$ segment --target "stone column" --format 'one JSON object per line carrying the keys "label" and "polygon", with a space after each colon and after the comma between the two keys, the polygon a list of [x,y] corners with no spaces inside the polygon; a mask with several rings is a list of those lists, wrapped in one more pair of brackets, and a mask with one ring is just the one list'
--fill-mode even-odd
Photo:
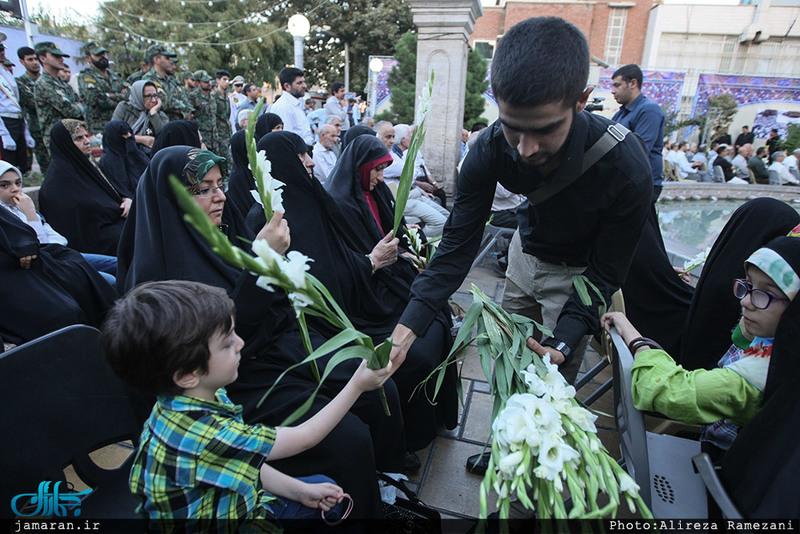
{"label": "stone column", "polygon": [[461,132],[463,127],[464,101],[467,66],[468,39],[473,30],[475,21],[482,13],[481,0],[409,0],[415,24],[418,30],[416,96],[420,96],[422,88],[429,78],[431,71],[435,71],[435,79],[432,93],[431,110],[426,121],[426,137],[422,149],[427,167],[437,181],[445,183],[448,194],[453,195],[455,188],[456,168],[460,155]]}

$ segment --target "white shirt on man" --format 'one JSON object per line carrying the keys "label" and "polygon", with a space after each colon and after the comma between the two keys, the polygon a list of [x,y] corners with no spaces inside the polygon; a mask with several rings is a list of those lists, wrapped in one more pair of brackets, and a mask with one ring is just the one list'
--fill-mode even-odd
{"label": "white shirt on man", "polygon": [[314,171],[314,175],[320,182],[324,184],[334,167],[337,161],[337,156],[332,150],[325,148],[320,142],[314,143],[313,152],[313,159],[315,163]]}
{"label": "white shirt on man", "polygon": [[284,130],[290,131],[299,135],[309,145],[313,145],[314,141],[314,136],[312,132],[304,110],[304,104],[302,100],[295,97],[285,90],[278,100],[271,107],[269,111],[280,116],[284,124]]}

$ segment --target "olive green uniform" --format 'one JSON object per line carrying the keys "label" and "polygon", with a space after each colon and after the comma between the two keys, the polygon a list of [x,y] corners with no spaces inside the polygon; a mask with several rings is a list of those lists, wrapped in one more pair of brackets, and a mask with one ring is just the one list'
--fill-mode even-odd
{"label": "olive green uniform", "polygon": [[110,121],[117,104],[128,99],[129,88],[125,80],[117,73],[108,68],[106,76],[98,69],[91,65],[81,71],[78,77],[78,84],[80,95],[87,108],[87,123],[91,134],[101,133],[106,123]]}
{"label": "olive green uniform", "polygon": [[50,160],[48,150],[44,142],[35,103],[34,92],[34,84],[37,82],[27,72],[16,78],[20,95],[20,105],[23,110],[28,128],[31,135],[35,141],[36,145],[33,150],[37,161],[43,175],[46,171]]}
{"label": "olive green uniform", "polygon": [[143,80],[148,80],[154,82],[160,98],[162,102],[161,110],[165,113],[170,120],[183,120],[191,111],[191,106],[185,98],[185,94],[182,87],[174,76],[162,77],[153,69],[142,77]]}
{"label": "olive green uniform", "polygon": [[229,120],[230,114],[230,102],[226,94],[222,93],[217,89],[213,89],[211,93],[216,103],[215,113],[216,119],[216,148],[215,153],[224,157],[228,157],[228,150],[232,134]]}
{"label": "olive green uniform", "polygon": [[79,97],[68,83],[52,76],[44,69],[34,86],[34,98],[44,145],[49,149],[50,130],[57,121],[66,118],[85,120],[85,109]]}
{"label": "olive green uniform", "polygon": [[219,154],[216,142],[217,138],[216,129],[216,100],[212,95],[213,91],[208,94],[204,93],[199,87],[189,94],[189,99],[190,107],[194,110],[195,118],[199,130],[208,149],[216,154],[224,156],[226,154]]}
{"label": "olive green uniform", "polygon": [[129,76],[127,77],[126,81],[128,85],[132,86],[134,82],[141,80],[145,74],[142,69],[140,69],[135,72]]}

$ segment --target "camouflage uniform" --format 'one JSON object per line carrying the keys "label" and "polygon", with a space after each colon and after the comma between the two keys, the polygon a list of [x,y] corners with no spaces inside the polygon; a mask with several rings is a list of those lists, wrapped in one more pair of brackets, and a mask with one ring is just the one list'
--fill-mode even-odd
{"label": "camouflage uniform", "polygon": [[36,143],[34,150],[35,155],[41,169],[43,175],[46,171],[50,161],[48,150],[44,142],[35,103],[34,94],[34,85],[36,81],[27,72],[21,76],[16,78],[20,94],[20,104],[25,114],[26,122],[30,133]]}
{"label": "camouflage uniform", "polygon": [[[212,95],[213,91],[207,93],[198,87],[189,94],[190,107],[194,109],[195,118],[199,130],[208,149],[218,155],[216,128],[216,100]],[[208,78],[201,81],[208,81],[212,78],[204,71],[198,71],[195,75],[202,75]]]}
{"label": "camouflage uniform", "polygon": [[[167,116],[171,120],[183,120],[191,111],[191,107],[187,100],[182,86],[174,76],[160,76],[153,67],[147,74],[143,75],[141,79],[154,82],[162,103],[161,109]],[[157,55],[164,55],[170,57],[175,57],[175,53],[167,51],[162,45],[154,45],[147,49],[146,56],[148,63]]]}
{"label": "camouflage uniform", "polygon": [[[79,97],[68,83],[56,77],[51,76],[44,68],[41,75],[34,85],[34,99],[44,144],[49,149],[50,130],[57,121],[66,118],[85,120],[85,109]],[[36,44],[35,48],[37,55],[44,51],[64,57],[70,57],[58,49],[53,42],[41,42]]]}
{"label": "camouflage uniform", "polygon": [[[126,82],[120,75],[109,68],[106,75],[91,64],[86,68],[81,70],[78,79],[78,84],[80,95],[87,107],[87,122],[91,134],[101,133],[106,123],[110,121],[117,104],[121,101],[127,101],[129,88]],[[91,41],[84,46],[84,53],[98,55],[106,51],[106,49]]]}
{"label": "camouflage uniform", "polygon": [[135,81],[138,81],[142,79],[144,75],[143,69],[139,69],[128,77],[127,76],[126,81],[130,87],[131,86],[132,86]]}
{"label": "camouflage uniform", "polygon": [[216,145],[217,149],[215,153],[224,157],[228,157],[228,150],[232,133],[229,118],[231,112],[230,105],[230,101],[226,95],[215,88],[211,91],[212,96],[216,103]]}

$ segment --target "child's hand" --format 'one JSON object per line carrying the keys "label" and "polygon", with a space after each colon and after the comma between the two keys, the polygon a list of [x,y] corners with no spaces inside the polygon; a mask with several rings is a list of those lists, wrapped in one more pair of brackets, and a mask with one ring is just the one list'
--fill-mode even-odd
{"label": "child's hand", "polygon": [[604,314],[601,318],[601,326],[610,332],[610,328],[614,325],[626,344],[637,337],[641,337],[641,335],[630,322],[625,315],[619,312],[611,312]]}
{"label": "child's hand", "polygon": [[374,370],[368,369],[366,360],[362,360],[361,364],[354,374],[352,380],[358,389],[363,392],[377,389],[385,383],[392,374],[392,364],[391,360],[383,369]]}
{"label": "child's hand", "polygon": [[16,205],[26,216],[29,221],[38,221],[39,219],[38,215],[36,212],[33,200],[26,194],[20,190],[13,198],[13,200]]}
{"label": "child's hand", "polygon": [[299,490],[296,500],[308,508],[319,508],[327,512],[342,500],[344,491],[339,486],[329,483],[325,483],[313,484],[303,483]]}

